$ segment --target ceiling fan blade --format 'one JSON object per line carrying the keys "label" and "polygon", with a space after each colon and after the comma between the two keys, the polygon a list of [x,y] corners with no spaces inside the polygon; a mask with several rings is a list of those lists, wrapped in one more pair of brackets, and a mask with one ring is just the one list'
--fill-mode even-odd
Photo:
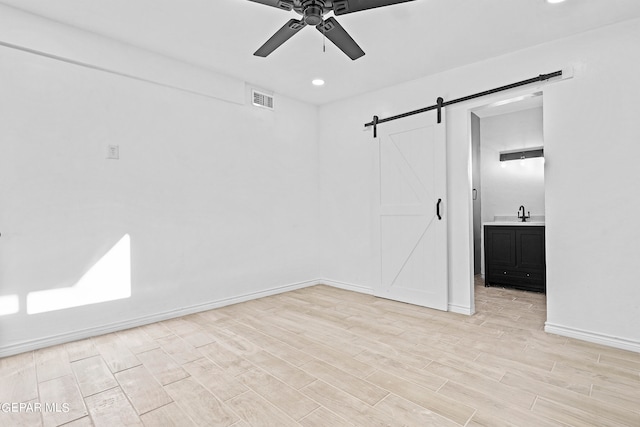
{"label": "ceiling fan blade", "polygon": [[325,34],[328,39],[332,42],[348,56],[353,60],[357,59],[366,54],[365,53],[340,24],[332,16],[316,27],[320,32]]}
{"label": "ceiling fan blade", "polygon": [[344,14],[356,12],[369,9],[397,4],[415,0],[337,0],[333,2],[333,9],[336,16]]}
{"label": "ceiling fan blade", "polygon": [[255,56],[266,57],[290,38],[298,32],[298,31],[306,26],[305,22],[301,20],[291,19],[254,53]]}
{"label": "ceiling fan blade", "polygon": [[248,0],[254,2],[263,4],[265,5],[274,7],[288,11],[294,10],[293,9],[294,4],[292,0]]}

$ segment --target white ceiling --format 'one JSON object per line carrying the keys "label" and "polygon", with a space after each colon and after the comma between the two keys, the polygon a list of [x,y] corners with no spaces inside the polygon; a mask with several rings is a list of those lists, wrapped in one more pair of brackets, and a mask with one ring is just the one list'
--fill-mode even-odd
{"label": "white ceiling", "polygon": [[[428,75],[624,20],[640,17],[640,0],[568,0],[564,3],[552,5],[543,0],[420,0],[341,16],[336,18],[367,54],[353,62],[327,40],[325,54],[322,50],[322,35],[313,28],[306,27],[267,58],[254,57],[252,53],[288,20],[299,15],[246,0],[0,0],[5,4],[241,79],[265,89],[316,104],[320,104]],[[311,86],[311,79],[322,77],[327,83],[322,87]]]}

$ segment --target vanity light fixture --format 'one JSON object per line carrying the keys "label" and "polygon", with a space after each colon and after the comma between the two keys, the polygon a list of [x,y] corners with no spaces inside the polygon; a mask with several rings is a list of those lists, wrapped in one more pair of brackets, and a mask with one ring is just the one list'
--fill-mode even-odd
{"label": "vanity light fixture", "polygon": [[534,147],[536,148],[521,149],[523,150],[508,151],[500,152],[500,161],[519,160],[523,160],[531,158],[544,157],[544,149],[541,147]]}

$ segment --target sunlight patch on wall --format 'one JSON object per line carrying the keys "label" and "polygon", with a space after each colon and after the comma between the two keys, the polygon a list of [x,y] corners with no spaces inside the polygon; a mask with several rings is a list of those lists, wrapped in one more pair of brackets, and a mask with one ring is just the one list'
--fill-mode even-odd
{"label": "sunlight patch on wall", "polygon": [[5,315],[16,314],[19,310],[19,299],[18,295],[10,295],[6,296],[0,296],[0,316]]}
{"label": "sunlight patch on wall", "polygon": [[35,314],[127,298],[131,296],[130,240],[130,236],[127,234],[117,243],[72,287],[32,292],[27,295],[27,314]]}

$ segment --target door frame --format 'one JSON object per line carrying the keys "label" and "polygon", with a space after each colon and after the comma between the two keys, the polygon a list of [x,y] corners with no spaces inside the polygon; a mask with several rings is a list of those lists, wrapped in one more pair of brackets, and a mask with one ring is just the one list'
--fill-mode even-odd
{"label": "door frame", "polygon": [[[469,231],[469,245],[468,249],[471,275],[469,279],[470,299],[470,313],[472,316],[475,312],[475,301],[474,262],[474,239],[473,196],[472,165],[473,167],[472,132],[472,121],[471,114],[488,108],[510,102],[514,102],[519,98],[535,96],[541,96],[544,110],[545,88],[545,83],[520,90],[507,91],[483,98],[478,99],[476,102],[471,102],[467,105],[465,114],[467,119],[468,153],[469,153],[468,162],[468,197],[469,213],[468,217]],[[545,181],[545,200],[546,198],[547,186]],[[544,119],[543,121],[543,136],[544,134]],[[545,211],[545,217],[547,216]]]}

